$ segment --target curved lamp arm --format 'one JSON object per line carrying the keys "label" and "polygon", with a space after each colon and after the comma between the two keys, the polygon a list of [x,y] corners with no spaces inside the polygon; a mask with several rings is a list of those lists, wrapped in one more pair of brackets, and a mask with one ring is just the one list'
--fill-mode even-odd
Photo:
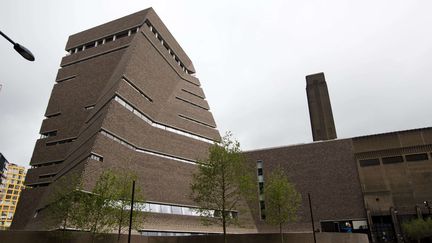
{"label": "curved lamp arm", "polygon": [[34,61],[35,59],[34,55],[32,54],[30,50],[29,50],[23,46],[15,42],[7,36],[7,35],[0,31],[0,35],[1,35],[6,39],[13,44],[14,48],[21,56],[30,61]]}

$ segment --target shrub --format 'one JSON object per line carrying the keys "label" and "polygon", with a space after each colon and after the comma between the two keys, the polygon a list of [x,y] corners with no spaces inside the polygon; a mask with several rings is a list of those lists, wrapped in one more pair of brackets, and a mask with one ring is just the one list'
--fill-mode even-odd
{"label": "shrub", "polygon": [[412,239],[418,240],[429,237],[432,237],[432,219],[430,218],[429,218],[425,220],[423,219],[415,219],[401,225],[405,233]]}

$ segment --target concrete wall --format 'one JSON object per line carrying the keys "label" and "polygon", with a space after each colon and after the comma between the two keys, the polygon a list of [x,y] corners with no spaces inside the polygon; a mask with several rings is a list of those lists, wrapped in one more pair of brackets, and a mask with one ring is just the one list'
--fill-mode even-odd
{"label": "concrete wall", "polygon": [[[416,213],[415,206],[418,205],[425,215],[427,211],[423,204],[423,201],[432,199],[432,187],[430,186],[432,182],[432,128],[417,129],[365,136],[353,138],[353,145],[366,205],[373,215],[389,215],[389,211],[390,207],[397,208],[400,215],[410,214],[415,215]],[[427,156],[424,160],[413,160],[408,157],[418,154],[422,154]],[[375,163],[368,166],[359,164],[367,160],[375,160]],[[390,162],[385,159],[390,157],[397,157],[402,158],[398,161]]]}
{"label": "concrete wall", "polygon": [[[59,242],[66,243],[76,243],[91,242],[91,234],[86,232],[67,232],[67,236],[62,239],[62,232],[32,231],[0,231],[0,242],[17,243],[27,242],[38,243],[55,243]],[[132,235],[131,242],[139,243],[216,243],[223,242],[222,235],[185,236],[179,237],[148,237],[136,235]],[[369,242],[366,234],[327,233],[317,233],[317,243],[367,243]],[[228,242],[243,243],[275,243],[280,242],[279,234],[245,234],[241,235],[228,235]],[[284,235],[285,243],[313,243],[313,237],[311,233],[290,233]],[[117,235],[113,234],[105,234],[98,237],[95,243],[113,243],[117,242]],[[127,235],[122,235],[120,242],[127,243]]]}

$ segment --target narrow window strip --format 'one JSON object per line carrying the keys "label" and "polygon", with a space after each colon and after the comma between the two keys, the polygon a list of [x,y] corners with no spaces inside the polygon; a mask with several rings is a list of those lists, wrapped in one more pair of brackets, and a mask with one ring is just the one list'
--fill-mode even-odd
{"label": "narrow window strip", "polygon": [[142,148],[140,148],[125,140],[118,137],[112,133],[105,130],[101,130],[101,134],[114,141],[128,148],[138,152],[147,154],[163,158],[165,158],[185,163],[192,164],[196,164],[196,161],[178,157],[166,154],[160,152]]}
{"label": "narrow window strip", "polygon": [[208,111],[209,109],[200,105],[194,103],[190,101],[176,96],[176,99],[180,100],[184,102],[194,106],[205,110]]}
{"label": "narrow window strip", "polygon": [[183,91],[196,97],[203,99],[204,99],[206,98],[202,96],[194,93],[194,92],[184,89],[180,89]]}
{"label": "narrow window strip", "polygon": [[153,102],[153,100],[139,88],[127,78],[128,77],[123,76],[123,80],[137,92],[142,95],[145,99],[151,102]]}
{"label": "narrow window strip", "polygon": [[131,105],[119,96],[115,96],[114,99],[116,101],[127,109],[150,125],[157,128],[167,131],[171,132],[184,136],[188,137],[205,142],[210,143],[215,143],[216,141],[188,132],[184,131],[178,129],[154,122],[152,119],[140,111],[136,109]]}
{"label": "narrow window strip", "polygon": [[215,129],[216,127],[201,121],[191,118],[181,114],[178,115],[178,116],[184,119],[200,125],[202,125],[209,128]]}

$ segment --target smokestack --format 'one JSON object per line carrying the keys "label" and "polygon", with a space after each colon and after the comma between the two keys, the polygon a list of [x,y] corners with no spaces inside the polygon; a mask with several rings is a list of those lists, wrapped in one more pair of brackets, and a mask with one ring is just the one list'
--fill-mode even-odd
{"label": "smokestack", "polygon": [[328,90],[327,85],[325,79],[324,73],[319,73],[306,76],[306,88],[310,118],[312,133],[314,141],[327,140],[333,139],[337,138],[336,132]]}

